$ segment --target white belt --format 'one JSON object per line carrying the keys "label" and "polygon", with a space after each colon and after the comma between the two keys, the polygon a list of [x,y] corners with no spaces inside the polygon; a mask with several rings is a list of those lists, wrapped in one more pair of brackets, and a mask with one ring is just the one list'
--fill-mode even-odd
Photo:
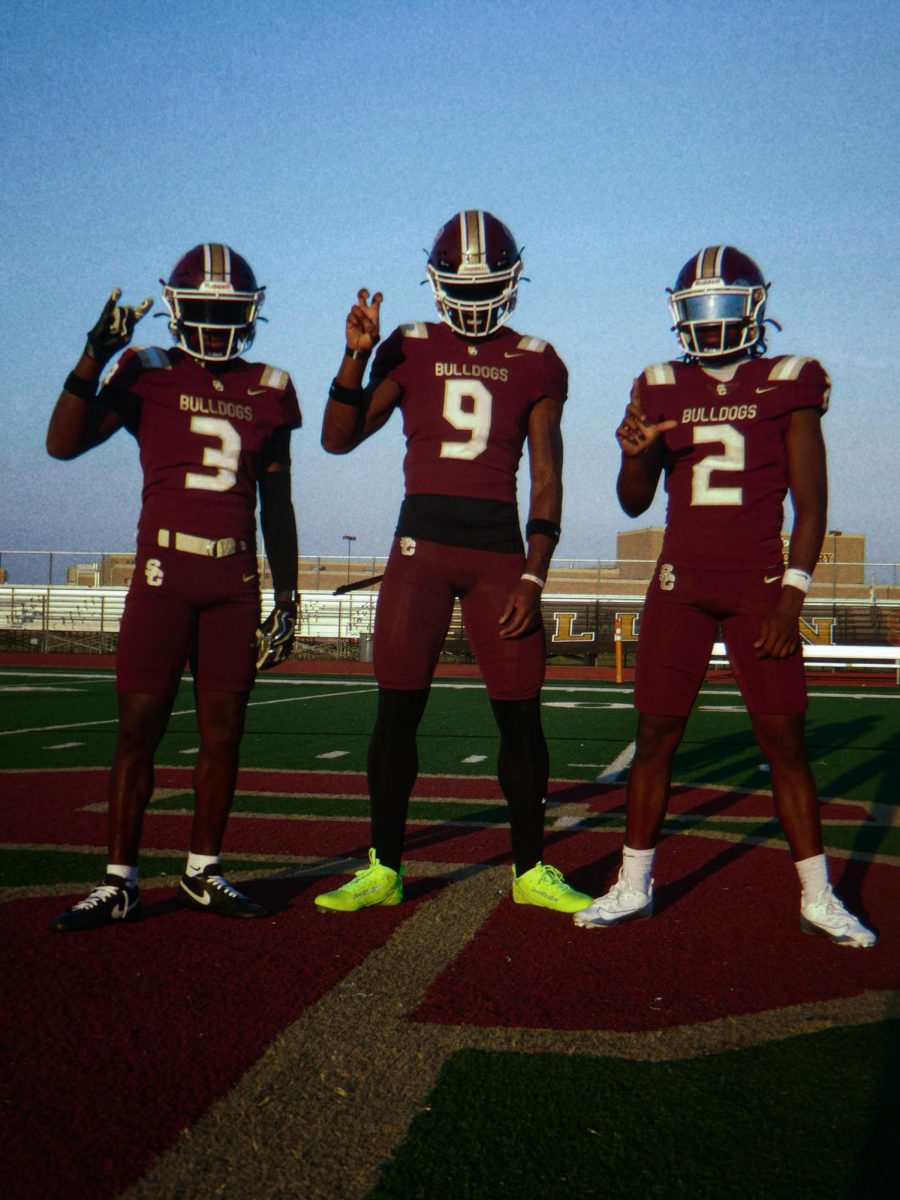
{"label": "white belt", "polygon": [[166,529],[158,529],[157,543],[161,547],[209,557],[220,558],[228,557],[248,549],[247,542],[234,538],[209,539]]}

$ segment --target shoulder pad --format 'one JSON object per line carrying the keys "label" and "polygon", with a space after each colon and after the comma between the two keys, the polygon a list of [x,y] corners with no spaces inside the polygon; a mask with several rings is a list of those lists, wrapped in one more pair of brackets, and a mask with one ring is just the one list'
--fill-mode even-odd
{"label": "shoulder pad", "polygon": [[676,383],[674,368],[671,362],[665,362],[663,363],[650,365],[643,370],[643,376],[646,380],[647,384],[651,386],[672,385]]}
{"label": "shoulder pad", "polygon": [[401,332],[404,337],[423,339],[427,339],[428,335],[427,323],[422,322],[416,322],[408,324],[404,324],[399,327]]}
{"label": "shoulder pad", "polygon": [[167,350],[160,347],[133,347],[134,353],[143,369],[170,369],[172,364]]}
{"label": "shoulder pad", "polygon": [[773,382],[794,381],[798,379],[801,372],[806,365],[818,361],[809,357],[795,356],[784,356],[776,360],[768,376],[769,380]]}
{"label": "shoulder pad", "polygon": [[285,371],[273,366],[265,365],[260,376],[260,382],[262,386],[280,391],[284,391],[290,381],[289,374]]}
{"label": "shoulder pad", "polygon": [[525,335],[521,337],[517,344],[517,348],[523,350],[541,353],[545,350],[548,344],[545,340]]}

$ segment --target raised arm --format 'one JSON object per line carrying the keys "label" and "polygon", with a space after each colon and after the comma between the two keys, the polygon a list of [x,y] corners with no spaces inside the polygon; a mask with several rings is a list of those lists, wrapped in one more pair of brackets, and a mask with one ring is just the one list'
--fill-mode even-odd
{"label": "raised arm", "polygon": [[617,483],[617,494],[621,507],[631,517],[638,517],[648,508],[654,499],[664,461],[664,445],[661,435],[666,431],[677,426],[677,422],[673,420],[652,424],[643,412],[638,379],[632,387],[631,397],[624,417],[616,431],[616,438],[623,453]]}
{"label": "raised arm", "polygon": [[121,292],[118,288],[113,290],[96,324],[88,334],[85,348],[73,371],[69,374],[51,415],[46,436],[46,450],[53,457],[66,460],[75,458],[106,440],[122,423],[120,416],[104,405],[96,403],[97,384],[105,364],[131,341],[135,326],[153,304],[149,297],[136,307],[117,305]]}
{"label": "raised arm", "polygon": [[385,424],[402,396],[400,386],[390,380],[384,380],[374,388],[363,388],[363,380],[370,355],[380,339],[380,307],[383,298],[381,292],[376,292],[370,302],[368,289],[360,289],[357,299],[346,319],[345,332],[345,351],[331,387],[323,419],[321,443],[326,452],[337,454],[348,453]]}

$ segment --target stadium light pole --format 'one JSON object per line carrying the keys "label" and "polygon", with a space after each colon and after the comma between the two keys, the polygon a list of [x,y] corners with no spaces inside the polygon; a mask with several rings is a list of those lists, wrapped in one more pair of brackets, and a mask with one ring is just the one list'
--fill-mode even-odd
{"label": "stadium light pole", "polygon": [[357,540],[356,535],[343,535],[343,540],[347,541],[347,583],[350,583],[350,562],[352,543]]}

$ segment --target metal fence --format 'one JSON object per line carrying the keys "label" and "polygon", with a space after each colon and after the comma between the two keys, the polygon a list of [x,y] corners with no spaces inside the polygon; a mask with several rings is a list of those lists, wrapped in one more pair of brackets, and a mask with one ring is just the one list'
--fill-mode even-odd
{"label": "metal fence", "polygon": [[[126,593],[125,587],[25,586],[0,585],[0,650],[43,653],[106,653],[114,651]],[[541,599],[548,657],[575,658],[598,664],[611,661],[617,626],[627,654],[637,640],[644,595],[640,589],[632,595],[547,594]],[[364,591],[338,596],[322,591],[301,592],[295,652],[296,657],[370,657],[378,592]],[[807,601],[800,628],[805,642],[813,646],[897,646],[900,642],[900,599],[875,602],[847,600],[841,602]],[[457,603],[444,649],[446,654],[464,659],[471,655]],[[272,604],[272,591],[263,591],[263,612]]]}

